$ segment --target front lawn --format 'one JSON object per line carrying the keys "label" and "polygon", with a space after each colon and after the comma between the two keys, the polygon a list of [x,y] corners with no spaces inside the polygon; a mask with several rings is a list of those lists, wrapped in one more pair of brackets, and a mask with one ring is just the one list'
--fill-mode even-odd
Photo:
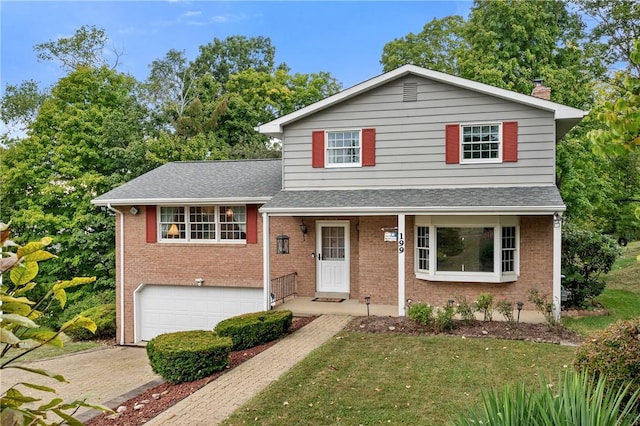
{"label": "front lawn", "polygon": [[537,384],[539,379],[554,380],[571,362],[574,348],[555,345],[482,338],[470,338],[439,336],[416,336],[343,332],[309,356],[234,414],[224,425],[254,424],[267,425],[337,424],[446,424],[452,415],[480,401],[481,392],[492,387],[502,388],[505,384],[520,382]]}

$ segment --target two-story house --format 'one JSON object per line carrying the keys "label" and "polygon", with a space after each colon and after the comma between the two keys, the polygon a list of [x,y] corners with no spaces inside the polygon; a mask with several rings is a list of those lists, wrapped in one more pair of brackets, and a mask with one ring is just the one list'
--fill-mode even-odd
{"label": "two-story house", "polygon": [[404,315],[407,299],[441,305],[461,295],[472,300],[480,293],[491,293],[499,298],[526,301],[528,291],[534,287],[553,298],[559,315],[561,219],[565,207],[555,184],[555,143],[586,114],[567,106],[418,67],[407,65],[359,84],[295,112],[259,126],[258,131],[282,141],[282,160],[261,160],[169,163],[93,200],[116,211],[117,283],[119,340],[123,344],[144,341],[160,333],[183,329],[212,328],[219,320],[243,312],[270,309],[273,278],[296,273],[296,296],[356,299],[362,304],[366,295],[374,303],[394,306],[398,315]]}

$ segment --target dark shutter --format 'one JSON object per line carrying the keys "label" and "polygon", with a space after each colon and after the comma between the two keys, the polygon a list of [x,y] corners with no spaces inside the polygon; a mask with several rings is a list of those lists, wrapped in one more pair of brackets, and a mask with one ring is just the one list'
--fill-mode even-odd
{"label": "dark shutter", "polygon": [[369,129],[362,129],[362,166],[375,166],[375,162],[376,156],[375,152],[376,146],[376,128],[371,128]]}
{"label": "dark shutter", "polygon": [[256,244],[258,241],[258,205],[248,204],[246,207],[246,244]]}
{"label": "dark shutter", "polygon": [[146,243],[157,243],[157,211],[156,206],[145,206],[146,214]]}
{"label": "dark shutter", "polygon": [[518,162],[518,122],[503,122],[503,162]]}
{"label": "dark shutter", "polygon": [[447,164],[456,164],[460,162],[460,126],[457,124],[448,124],[445,129],[446,147],[445,160]]}
{"label": "dark shutter", "polygon": [[312,131],[312,168],[324,168],[324,131]]}

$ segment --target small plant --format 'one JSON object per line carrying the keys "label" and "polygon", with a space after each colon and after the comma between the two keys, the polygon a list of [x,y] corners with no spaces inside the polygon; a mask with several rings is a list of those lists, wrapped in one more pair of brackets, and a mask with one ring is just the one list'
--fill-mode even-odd
{"label": "small plant", "polygon": [[434,309],[431,305],[423,303],[413,303],[409,308],[407,313],[410,318],[415,321],[427,327],[432,327],[434,320]]}
{"label": "small plant", "polygon": [[514,315],[514,303],[505,299],[499,301],[496,305],[496,309],[505,319],[509,324],[515,324]]}
{"label": "small plant", "polygon": [[492,321],[493,306],[494,298],[492,294],[488,293],[483,293],[478,296],[476,303],[475,301],[476,310],[483,313],[484,321]]}
{"label": "small plant", "polygon": [[452,304],[447,304],[447,305],[437,310],[434,325],[436,331],[439,332],[449,331],[455,329],[455,324],[454,320],[455,310]]}
{"label": "small plant", "polygon": [[211,331],[195,330],[162,334],[150,340],[146,347],[147,355],[153,371],[168,381],[174,383],[179,383],[196,380],[222,370],[228,365],[231,348],[233,344],[231,338],[218,336]]}
{"label": "small plant", "polygon": [[495,390],[482,394],[482,408],[473,408],[466,414],[462,414],[452,422],[455,426],[472,425],[563,425],[632,426],[638,424],[640,417],[637,410],[640,396],[639,392],[632,392],[627,386],[609,387],[604,377],[595,378],[586,372],[577,373],[567,371],[559,382],[559,389],[555,390],[553,386],[541,382],[538,388],[528,392],[523,384],[517,384],[514,389],[507,387],[502,391]]}
{"label": "small plant", "polygon": [[605,329],[594,334],[577,348],[573,363],[578,370],[587,370],[598,376],[607,376],[609,381],[613,384],[629,383],[633,390],[640,390],[640,317],[636,319],[616,322]]}
{"label": "small plant", "polygon": [[475,314],[474,316],[475,310],[473,304],[469,302],[465,296],[457,296],[456,299],[458,301],[456,309],[456,313],[460,315],[461,319],[464,321],[471,321],[475,319]]}
{"label": "small plant", "polygon": [[240,350],[249,348],[269,342],[278,338],[286,333],[292,322],[293,315],[291,311],[285,310],[280,310],[276,311],[258,312],[241,315],[224,320],[217,324],[214,330],[218,335],[229,337],[233,340],[233,350]]}
{"label": "small plant", "polygon": [[550,327],[554,326],[558,324],[554,311],[554,303],[548,300],[548,295],[544,294],[541,294],[539,290],[534,288],[529,291],[528,300],[534,304],[539,312],[544,315],[545,319],[547,323]]}

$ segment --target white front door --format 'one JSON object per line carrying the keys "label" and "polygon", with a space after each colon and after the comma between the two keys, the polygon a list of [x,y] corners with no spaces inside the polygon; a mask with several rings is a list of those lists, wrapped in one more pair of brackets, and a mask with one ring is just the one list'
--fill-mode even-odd
{"label": "white front door", "polygon": [[318,263],[317,272],[317,292],[349,293],[350,289],[350,260],[349,248],[350,244],[349,239],[349,221],[317,221],[317,227],[316,258]]}

